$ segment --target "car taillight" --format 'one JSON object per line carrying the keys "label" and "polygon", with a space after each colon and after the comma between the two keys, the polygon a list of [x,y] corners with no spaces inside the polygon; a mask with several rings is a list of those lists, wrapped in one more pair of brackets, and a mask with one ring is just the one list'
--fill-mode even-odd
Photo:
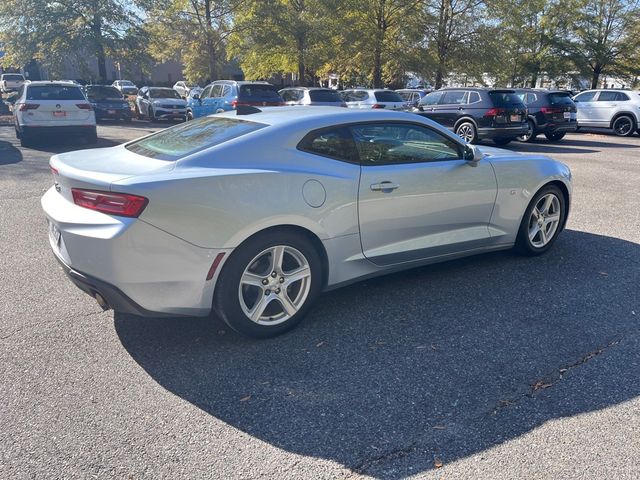
{"label": "car taillight", "polygon": [[547,114],[562,113],[563,110],[561,108],[557,108],[541,107],[540,111],[542,112],[540,113]]}
{"label": "car taillight", "polygon": [[25,103],[20,105],[19,110],[20,111],[34,110],[38,108],[41,105],[37,104],[33,104]]}
{"label": "car taillight", "polygon": [[493,117],[505,114],[505,109],[501,108],[490,108],[485,114],[484,116]]}
{"label": "car taillight", "polygon": [[381,104],[377,104],[377,103],[372,106],[373,109],[384,109],[385,107],[385,105]]}
{"label": "car taillight", "polygon": [[145,208],[148,203],[148,199],[144,197],[135,195],[100,191],[87,190],[72,188],[72,194],[74,203],[79,206],[111,215],[130,217],[138,217]]}
{"label": "car taillight", "polygon": [[82,103],[80,104],[76,104],[77,107],[82,110],[89,110],[89,111],[93,110],[93,107],[88,103]]}

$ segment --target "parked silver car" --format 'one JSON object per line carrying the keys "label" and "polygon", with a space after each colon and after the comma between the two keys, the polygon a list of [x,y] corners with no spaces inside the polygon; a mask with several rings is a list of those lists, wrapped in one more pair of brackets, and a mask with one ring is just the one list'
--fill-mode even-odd
{"label": "parked silver car", "polygon": [[173,86],[173,88],[181,97],[186,99],[189,95],[190,91],[195,88],[200,89],[199,85],[195,83],[184,81],[177,81]]}
{"label": "parked silver car", "polygon": [[112,83],[112,86],[119,90],[123,95],[135,95],[138,93],[138,89],[135,84],[131,81],[127,80],[117,80]]}
{"label": "parked silver car", "polygon": [[187,117],[187,102],[174,90],[170,88],[156,87],[142,87],[139,91],[135,101],[134,107],[135,113],[138,119],[142,119],[147,118],[152,121],[161,119],[166,120],[179,120],[186,121]]}
{"label": "parked silver car", "polygon": [[485,252],[514,248],[526,255],[539,255],[549,250],[564,227],[569,210],[572,177],[568,166],[547,157],[469,145],[431,120],[400,112],[363,110],[328,107],[303,108],[297,107],[263,108],[240,106],[234,111],[202,117],[119,146],[54,155],[50,162],[55,184],[41,199],[48,220],[50,245],[72,281],[106,308],[146,316],[168,315],[207,316],[213,309],[235,330],[258,337],[274,336],[292,328],[303,318],[320,292],[371,276]]}
{"label": "parked silver car", "polygon": [[573,98],[577,108],[577,117],[578,127],[595,127],[612,129],[617,136],[630,136],[636,131],[640,131],[640,93],[628,90],[608,90],[588,90],[580,93]]}
{"label": "parked silver car", "polygon": [[310,87],[291,87],[282,89],[278,92],[284,101],[286,105],[326,106],[346,107],[347,106],[336,90],[326,88]]}
{"label": "parked silver car", "polygon": [[409,110],[410,104],[402,98],[399,94],[394,91],[386,89],[351,89],[342,91],[342,97],[349,108],[372,109],[403,110]]}
{"label": "parked silver car", "polygon": [[14,91],[18,91],[19,89],[26,81],[23,75],[18,73],[5,73],[0,76],[0,92],[4,93],[8,93]]}
{"label": "parked silver car", "polygon": [[417,107],[421,99],[434,90],[429,90],[413,88],[408,88],[406,89],[400,89],[396,91],[402,98],[405,101],[413,108]]}

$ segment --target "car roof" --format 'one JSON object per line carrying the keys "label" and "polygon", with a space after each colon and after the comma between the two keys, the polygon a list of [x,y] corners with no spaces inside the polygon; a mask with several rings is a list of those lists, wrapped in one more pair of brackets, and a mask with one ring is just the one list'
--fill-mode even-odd
{"label": "car roof", "polygon": [[338,91],[327,87],[312,87],[296,86],[292,86],[290,87],[285,87],[280,90],[299,90],[316,91],[320,90],[325,91]]}
{"label": "car roof", "polygon": [[226,80],[214,80],[216,81],[212,81],[209,85],[214,84],[234,84],[241,85],[252,84],[271,85],[269,82],[265,81],[246,81]]}
{"label": "car roof", "polygon": [[33,86],[72,86],[80,88],[81,85],[68,81],[33,81],[29,83],[26,85]]}

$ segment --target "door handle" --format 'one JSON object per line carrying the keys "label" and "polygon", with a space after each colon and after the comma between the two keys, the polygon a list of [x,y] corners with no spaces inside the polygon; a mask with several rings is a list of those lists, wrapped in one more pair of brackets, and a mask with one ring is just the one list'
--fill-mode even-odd
{"label": "door handle", "polygon": [[399,188],[399,185],[393,183],[389,181],[383,181],[385,182],[371,184],[370,189],[373,191],[381,191],[387,193]]}

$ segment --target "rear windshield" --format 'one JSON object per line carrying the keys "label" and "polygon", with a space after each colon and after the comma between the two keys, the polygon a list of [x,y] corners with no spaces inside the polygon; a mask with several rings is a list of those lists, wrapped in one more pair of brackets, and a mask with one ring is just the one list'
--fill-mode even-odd
{"label": "rear windshield", "polygon": [[24,77],[20,74],[3,74],[2,77],[3,80],[14,81],[18,80],[19,81],[25,80],[24,79]]}
{"label": "rear windshield", "polygon": [[114,87],[108,86],[90,86],[86,88],[87,97],[92,100],[119,99],[119,100],[124,99],[120,91]]}
{"label": "rear windshield", "polygon": [[547,96],[549,97],[549,101],[551,105],[571,105],[575,104],[568,93],[551,93]]}
{"label": "rear windshield", "polygon": [[163,88],[159,89],[149,89],[149,96],[152,98],[172,98],[179,99],[183,98],[174,90],[169,88]]}
{"label": "rear windshield", "polygon": [[151,158],[174,161],[199,151],[225,142],[263,128],[268,125],[233,118],[217,117],[203,117],[161,131],[148,137],[127,144],[125,148],[135,153]]}
{"label": "rear windshield", "polygon": [[27,90],[27,100],[86,100],[80,88],[76,86],[68,85],[63,86],[61,85],[30,85]]}
{"label": "rear windshield", "polygon": [[310,90],[309,94],[311,101],[316,102],[332,102],[343,103],[341,98],[336,91],[330,90]]}
{"label": "rear windshield", "polygon": [[240,86],[239,95],[243,100],[251,100],[277,102],[282,102],[282,98],[278,94],[277,90],[274,86],[265,84],[246,84]]}
{"label": "rear windshield", "polygon": [[524,107],[523,101],[519,97],[515,92],[511,91],[491,91],[489,95],[495,107],[507,107],[520,106]]}
{"label": "rear windshield", "polygon": [[135,86],[132,81],[123,80],[119,82],[121,83],[120,84],[124,86]]}
{"label": "rear windshield", "polygon": [[377,91],[373,94],[375,94],[376,101],[381,102],[403,102],[403,100],[398,93],[391,91]]}

